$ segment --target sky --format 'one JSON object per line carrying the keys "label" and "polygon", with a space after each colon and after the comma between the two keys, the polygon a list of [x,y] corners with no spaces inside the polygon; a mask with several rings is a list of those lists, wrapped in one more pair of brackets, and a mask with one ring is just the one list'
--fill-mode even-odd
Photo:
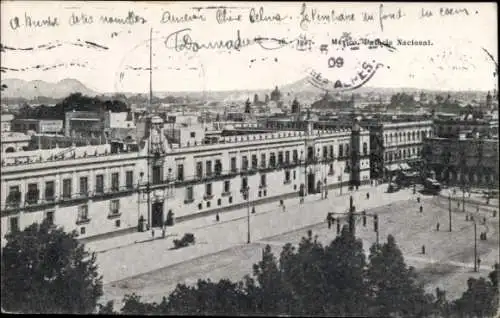
{"label": "sky", "polygon": [[[368,64],[380,66],[365,85],[372,87],[409,87],[440,90],[489,90],[494,88],[498,79],[494,77],[495,63],[483,50],[487,50],[498,62],[497,3],[327,3],[313,2],[309,3],[207,2],[54,2],[4,1],[1,5],[1,43],[4,48],[1,53],[2,79],[11,78],[56,82],[66,78],[74,78],[97,92],[130,92],[145,93],[149,91],[149,36],[152,28],[153,74],[153,91],[198,91],[246,89],[267,89],[296,81],[310,75],[310,69],[332,82],[349,82]],[[182,48],[184,35],[189,35],[190,42],[203,43],[233,40],[233,46],[238,34],[243,42],[247,39],[261,38],[259,42],[237,49],[205,49],[193,50],[193,45]],[[383,46],[373,49],[361,44],[358,50],[343,49],[331,44],[332,39],[341,38],[346,32],[354,40],[364,39],[391,41],[392,51]],[[431,41],[432,46],[402,45],[397,40]],[[200,18],[189,21],[172,21],[172,17],[179,19],[194,15]],[[287,43],[278,48],[279,42],[262,38],[285,39]],[[225,6],[226,21],[221,20],[223,10],[212,7]],[[297,39],[301,39],[305,52],[298,49]],[[373,17],[372,21],[364,21],[364,13]],[[328,44],[327,51],[320,49],[322,44]],[[176,49],[175,33],[178,40]],[[124,20],[129,15],[132,19]]]}

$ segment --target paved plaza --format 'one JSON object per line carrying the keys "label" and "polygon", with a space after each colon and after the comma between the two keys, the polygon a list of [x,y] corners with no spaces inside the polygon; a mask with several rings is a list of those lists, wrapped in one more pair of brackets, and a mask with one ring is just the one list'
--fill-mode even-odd
{"label": "paved plaza", "polygon": [[[336,226],[329,230],[325,221],[327,211],[346,212],[349,204],[349,192],[341,196],[330,191],[328,199],[322,201],[319,195],[309,196],[301,206],[297,198],[285,200],[286,211],[281,210],[277,201],[256,207],[256,214],[250,216],[252,244],[246,244],[247,236],[246,208],[222,213],[218,223],[213,215],[180,223],[169,229],[168,238],[151,240],[151,233],[135,233],[98,242],[89,242],[86,247],[99,251],[98,260],[105,284],[103,301],[114,300],[118,309],[124,295],[134,292],[151,301],[160,301],[180,283],[193,284],[200,278],[240,280],[245,274],[251,274],[252,264],[259,261],[263,247],[267,244],[272,245],[274,253],[278,256],[283,245],[288,242],[297,244],[310,228],[323,244],[327,244],[336,236]],[[437,287],[446,289],[449,298],[459,297],[465,289],[467,277],[487,276],[498,256],[499,237],[498,228],[498,216],[492,217],[493,206],[481,206],[477,213],[476,206],[466,205],[466,211],[476,214],[477,233],[487,232],[488,241],[477,240],[477,252],[482,261],[479,273],[473,273],[474,240],[473,235],[473,223],[465,220],[465,215],[454,201],[452,205],[452,232],[449,232],[448,198],[414,195],[409,188],[393,193],[385,193],[386,185],[375,187],[364,187],[352,193],[357,211],[367,209],[368,213],[377,213],[379,217],[380,241],[385,241],[388,234],[394,235],[409,265],[415,266],[420,274],[420,278],[430,292]],[[365,228],[358,218],[356,235],[363,240],[366,253],[376,237],[373,229],[373,222],[369,217]],[[186,232],[194,233],[197,241],[195,245],[172,251],[173,238],[182,236]],[[426,246],[426,254],[422,254],[421,246]],[[417,203],[416,196],[422,197],[421,203]],[[366,192],[370,192],[370,199],[366,199]],[[435,229],[439,221],[441,230]],[[421,204],[424,212],[418,212]],[[481,223],[486,216],[486,224]]]}

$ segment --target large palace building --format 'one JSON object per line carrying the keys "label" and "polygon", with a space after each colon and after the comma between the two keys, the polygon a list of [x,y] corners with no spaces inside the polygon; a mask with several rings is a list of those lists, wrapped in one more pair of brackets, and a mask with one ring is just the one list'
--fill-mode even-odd
{"label": "large palace building", "polygon": [[204,213],[214,213],[221,210],[288,196],[306,195],[342,186],[354,186],[370,182],[370,137],[368,131],[354,124],[351,129],[315,130],[311,121],[305,130],[263,132],[258,130],[253,134],[249,128],[241,135],[220,136],[216,142],[204,143],[205,130],[184,127],[177,130],[168,128],[158,116],[147,117],[140,141],[135,144],[119,143],[58,149],[46,149],[4,154],[2,161],[1,188],[1,230],[4,235],[45,219],[69,231],[76,230],[82,238],[93,237],[113,232],[142,228],[157,227]]}

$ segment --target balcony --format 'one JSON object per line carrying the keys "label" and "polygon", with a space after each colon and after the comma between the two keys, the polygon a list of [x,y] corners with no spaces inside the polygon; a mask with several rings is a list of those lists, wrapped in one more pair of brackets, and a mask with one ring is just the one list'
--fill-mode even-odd
{"label": "balcony", "polygon": [[38,203],[39,199],[39,191],[37,190],[33,191],[28,191],[25,198],[25,204],[28,205],[34,205]]}
{"label": "balcony", "polygon": [[211,200],[213,198],[213,194],[205,194],[203,198],[205,199],[203,200]]}
{"label": "balcony", "polygon": [[184,204],[188,204],[194,202],[194,198],[189,198],[184,200]]}
{"label": "balcony", "polygon": [[121,212],[120,214],[119,210],[114,210],[110,212],[110,215],[109,213],[107,217],[108,219],[112,219],[119,218],[121,216]]}
{"label": "balcony", "polygon": [[230,196],[231,195],[231,191],[227,191],[225,192],[224,192],[220,195],[224,197],[226,196]]}
{"label": "balcony", "polygon": [[90,223],[91,219],[88,217],[84,217],[86,218],[81,218],[76,221],[76,225],[82,225]]}

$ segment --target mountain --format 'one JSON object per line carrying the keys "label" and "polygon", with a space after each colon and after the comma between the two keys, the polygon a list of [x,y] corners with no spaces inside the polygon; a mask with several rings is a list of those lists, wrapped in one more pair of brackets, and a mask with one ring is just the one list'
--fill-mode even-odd
{"label": "mountain", "polygon": [[5,79],[0,83],[7,86],[2,92],[2,98],[24,98],[28,100],[34,99],[37,97],[48,97],[56,99],[63,98],[72,93],[80,92],[84,95],[95,96],[97,93],[87,87],[79,81],[75,79],[64,79],[56,83],[47,82],[40,80],[26,81],[18,79]]}

